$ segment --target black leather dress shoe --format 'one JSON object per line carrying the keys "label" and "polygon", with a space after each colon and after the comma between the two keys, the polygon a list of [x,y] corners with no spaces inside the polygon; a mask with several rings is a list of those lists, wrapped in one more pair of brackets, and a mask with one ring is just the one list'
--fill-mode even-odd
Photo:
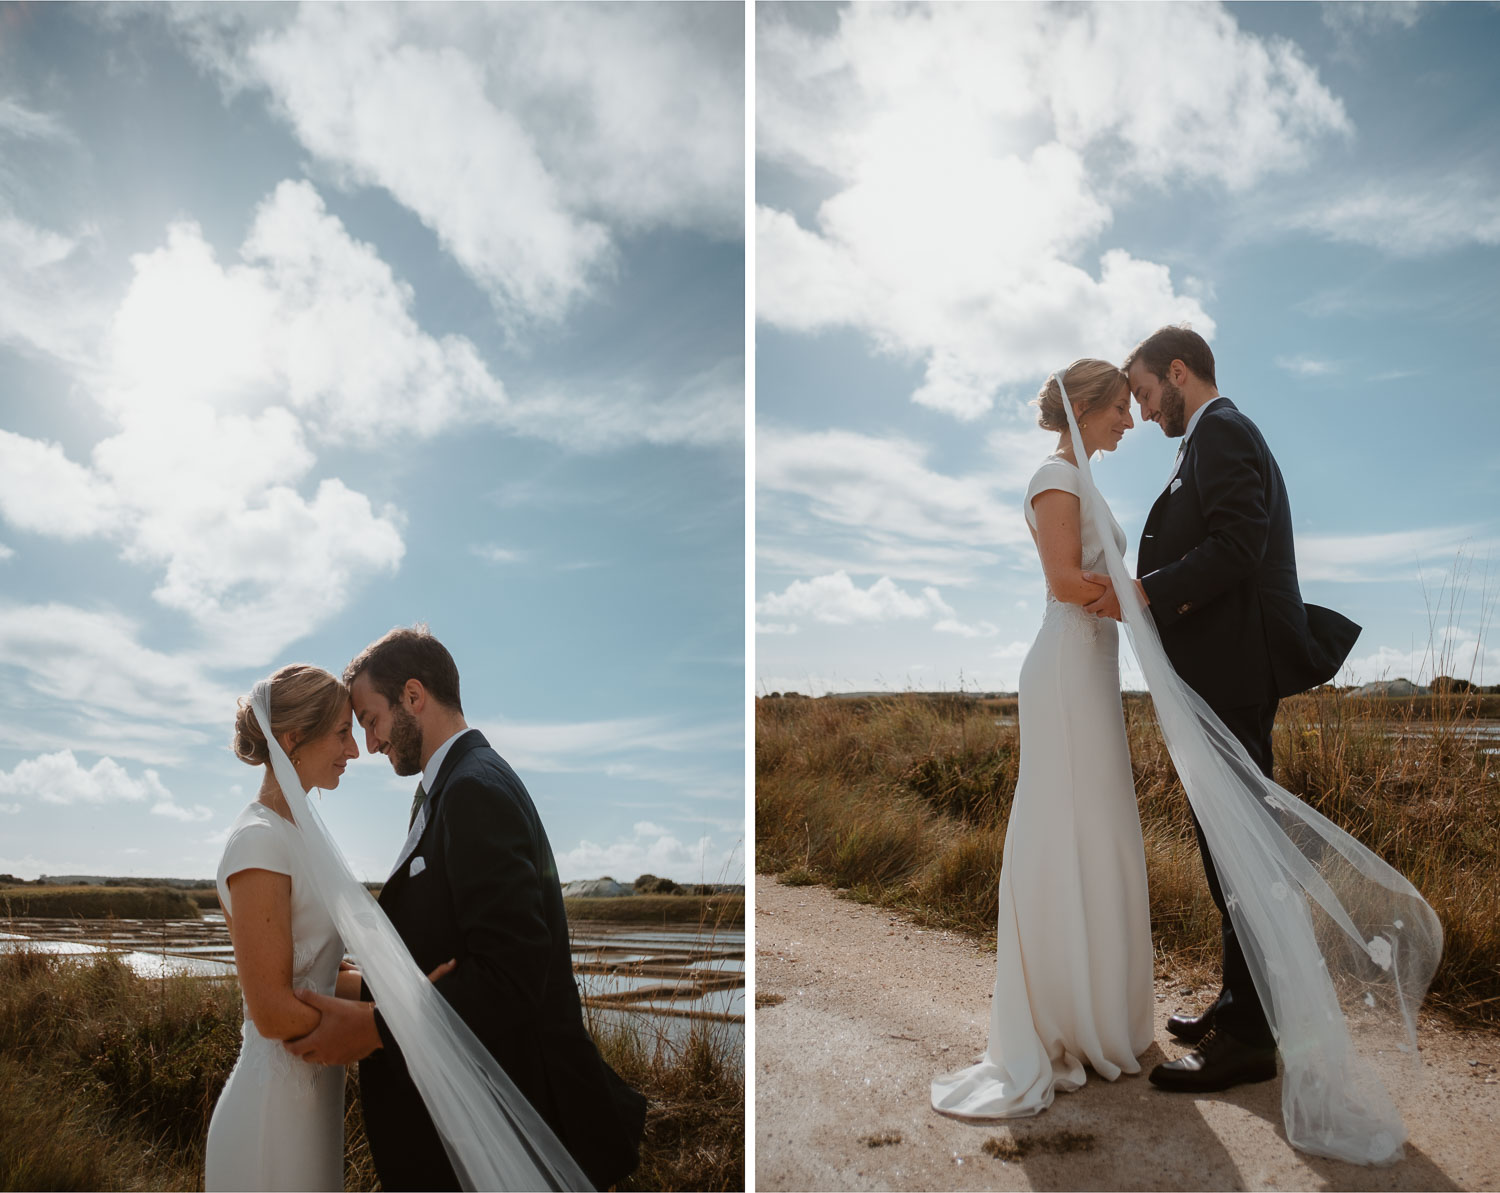
{"label": "black leather dress shoe", "polygon": [[1169,1017],[1166,1023],[1166,1030],[1176,1038],[1190,1044],[1196,1044],[1213,1028],[1217,1007],[1217,1002],[1196,1018],[1173,1015]]}
{"label": "black leather dress shoe", "polygon": [[1213,1092],[1228,1089],[1238,1085],[1272,1080],[1277,1074],[1276,1048],[1251,1046],[1221,1032],[1210,1030],[1192,1051],[1177,1060],[1157,1065],[1148,1076],[1151,1083],[1165,1090],[1187,1092]]}

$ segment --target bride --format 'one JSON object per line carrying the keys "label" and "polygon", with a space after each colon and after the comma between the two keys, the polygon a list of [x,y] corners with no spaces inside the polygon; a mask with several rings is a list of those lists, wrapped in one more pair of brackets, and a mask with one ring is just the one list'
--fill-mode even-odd
{"label": "bride", "polygon": [[[1225,723],[1172,668],[1140,589],[1123,564],[1123,536],[1092,480],[1089,456],[1129,427],[1128,407],[1100,426],[1094,378],[1101,362],[1081,361],[1050,379],[1042,394],[1043,426],[1065,417],[1068,433],[1028,490],[1027,508],[1054,600],[1021,674],[1022,762],[1001,877],[998,967],[989,1049],[978,1066],[933,1081],[932,1102],[938,1110],[973,1118],[1032,1114],[1049,1104],[1054,1088],[1074,1088],[1082,1079],[1080,1055],[1106,1077],[1137,1070],[1130,1055],[1150,1043],[1150,970],[1139,986],[1131,960],[1150,948],[1133,930],[1146,903],[1138,819],[1113,813],[1106,829],[1090,758],[1104,757],[1114,777],[1103,789],[1128,797],[1131,772],[1120,723],[1112,627],[1100,623],[1098,638],[1066,603],[1078,598],[1079,560],[1097,551],[1106,566],[1087,570],[1107,581],[1148,687],[1162,734],[1219,876],[1225,902],[1279,1055],[1282,1116],[1288,1142],[1303,1151],[1360,1164],[1390,1164],[1402,1158],[1406,1130],[1371,1057],[1407,1053],[1417,1077],[1416,1017],[1441,957],[1443,934],[1437,916],[1412,884],[1363,844],[1266,776]],[[1120,1007],[1101,1006],[1096,980],[1109,973],[1121,984]],[[1109,831],[1116,834],[1112,869],[1096,870]],[[1125,1044],[1118,1025],[1139,1026],[1146,1030]],[[1049,532],[1044,510],[1050,500],[1058,512]],[[1077,500],[1047,497],[1054,487]],[[1108,695],[1087,688],[1112,684]]]}
{"label": "bride", "polygon": [[[1048,591],[1043,623],[1021,669],[1019,689],[1020,770],[1005,841],[999,892],[997,963],[988,1046],[979,1064],[932,1081],[932,1106],[959,1117],[994,1118],[1034,1115],[1049,1107],[1056,1091],[1073,1091],[1085,1083],[1084,1064],[1108,1080],[1141,1071],[1137,1057],[1153,1044],[1153,962],[1145,861],[1120,697],[1117,626],[1082,610],[1105,590],[1081,577],[1084,571],[1105,572],[1104,548],[1083,495],[1061,389],[1054,377],[1038,396],[1040,426],[1060,433],[1059,449],[1036,470],[1025,496],[1025,515],[1040,557]],[[1064,377],[1086,453],[1114,450],[1133,424],[1127,376],[1108,361],[1083,359],[1070,366]],[[1123,533],[1110,517],[1108,526],[1118,549],[1125,548]]]}
{"label": "bride", "polygon": [[[343,1068],[312,1064],[292,1056],[280,1041],[304,1035],[319,1024],[319,1012],[293,996],[293,987],[343,998],[374,997],[464,1189],[581,1190],[591,1187],[581,1168],[489,1051],[433,984],[455,965],[450,960],[425,976],[371,893],[356,879],[305,794],[311,787],[336,788],[349,758],[355,757],[350,696],[341,683],[319,668],[298,664],[282,668],[240,702],[234,745],[243,762],[268,768],[259,796],[232,827],[216,879],[245,996],[241,1054],[214,1110],[207,1139],[206,1189],[342,1189]],[[357,968],[340,963],[346,947],[360,960]]]}
{"label": "bride", "polygon": [[[343,1067],[311,1065],[289,1054],[281,1044],[316,1028],[321,1013],[295,997],[295,987],[358,1000],[361,980],[359,969],[341,965],[345,944],[307,874],[307,858],[289,806],[271,766],[271,749],[248,701],[242,699],[235,724],[234,750],[241,761],[267,769],[256,799],[245,808],[230,830],[218,871],[217,889],[234,950],[244,1009],[241,1052],[213,1112],[207,1139],[205,1189],[343,1189]],[[288,755],[303,790],[337,788],[348,760],[357,756],[349,695],[335,676],[310,665],[294,664],[278,670],[270,681],[272,734]],[[451,969],[451,962],[429,976],[435,980]]]}

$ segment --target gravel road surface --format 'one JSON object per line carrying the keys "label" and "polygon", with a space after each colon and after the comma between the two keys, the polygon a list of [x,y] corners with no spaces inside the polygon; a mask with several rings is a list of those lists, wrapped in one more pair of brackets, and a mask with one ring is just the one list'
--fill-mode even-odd
{"label": "gravel road surface", "polygon": [[1209,1189],[1500,1190],[1500,1035],[1456,1030],[1437,1017],[1423,1018],[1421,1074],[1395,1052],[1378,1062],[1409,1129],[1405,1161],[1387,1168],[1367,1168],[1304,1155],[1286,1143],[1281,1120],[1279,1080],[1198,1097],[1158,1092],[1144,1077],[1150,1066],[1184,1051],[1164,1030],[1167,1015],[1206,1004],[1210,991],[1187,992],[1167,975],[1157,976],[1157,1035],[1140,1075],[1110,1083],[1094,1077],[1036,1118],[984,1124],[961,1123],[930,1111],[928,1083],[934,1074],[971,1063],[985,1048],[994,959],[968,937],[916,928],[897,914],[843,900],[823,887],[783,887],[773,877],[756,876],[755,1181],[758,1190],[924,1190]]}

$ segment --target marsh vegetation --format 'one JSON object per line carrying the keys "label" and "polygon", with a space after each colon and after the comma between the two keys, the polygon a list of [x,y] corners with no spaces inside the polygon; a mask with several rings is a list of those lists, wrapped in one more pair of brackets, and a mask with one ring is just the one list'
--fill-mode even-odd
{"label": "marsh vegetation", "polygon": [[[756,720],[756,866],[789,882],[817,882],[846,890],[850,898],[902,909],[923,923],[993,938],[1003,843],[1020,760],[1015,700],[914,693],[862,699],[759,699]],[[1500,697],[1457,692],[1401,700],[1352,698],[1329,689],[1282,701],[1275,728],[1275,780],[1363,842],[1410,879],[1436,911],[1445,931],[1444,955],[1429,1002],[1465,1022],[1500,1023],[1500,761],[1491,719],[1500,714]],[[1179,973],[1204,972],[1217,962],[1219,920],[1204,881],[1187,805],[1147,696],[1126,694],[1124,707],[1148,866],[1153,934],[1160,965]]]}

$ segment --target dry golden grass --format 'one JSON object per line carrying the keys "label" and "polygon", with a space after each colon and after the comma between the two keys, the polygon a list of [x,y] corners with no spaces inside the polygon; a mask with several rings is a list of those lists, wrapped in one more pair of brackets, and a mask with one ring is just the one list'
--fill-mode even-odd
{"label": "dry golden grass", "polygon": [[[1013,705],[949,695],[939,698],[908,694],[867,700],[762,698],[756,704],[756,869],[848,889],[852,897],[906,910],[925,923],[993,937],[1001,853],[1020,758]],[[1275,730],[1276,780],[1381,855],[1418,887],[1442,921],[1447,940],[1430,1001],[1461,1019],[1500,1023],[1500,764],[1464,733],[1476,716],[1500,713],[1497,698],[1455,695],[1403,701],[1361,700],[1321,691],[1282,702]],[[1151,892],[1153,936],[1160,958],[1178,973],[1201,972],[1217,962],[1219,921],[1206,887],[1186,802],[1147,698],[1127,696],[1125,708]]]}
{"label": "dry golden grass", "polygon": [[[0,1190],[101,1189],[195,1190],[202,1188],[204,1143],[214,1104],[238,1054],[241,1011],[238,983],[185,977],[144,980],[107,953],[82,960],[24,951],[0,956]],[[721,1189],[744,1188],[744,1079],[732,1040],[711,1024],[679,1050],[643,1045],[638,1033],[604,1029],[596,1037],[606,1058],[652,1101],[641,1165],[625,1189]],[[377,1189],[351,1068],[346,1096],[345,1176],[347,1190]]]}

